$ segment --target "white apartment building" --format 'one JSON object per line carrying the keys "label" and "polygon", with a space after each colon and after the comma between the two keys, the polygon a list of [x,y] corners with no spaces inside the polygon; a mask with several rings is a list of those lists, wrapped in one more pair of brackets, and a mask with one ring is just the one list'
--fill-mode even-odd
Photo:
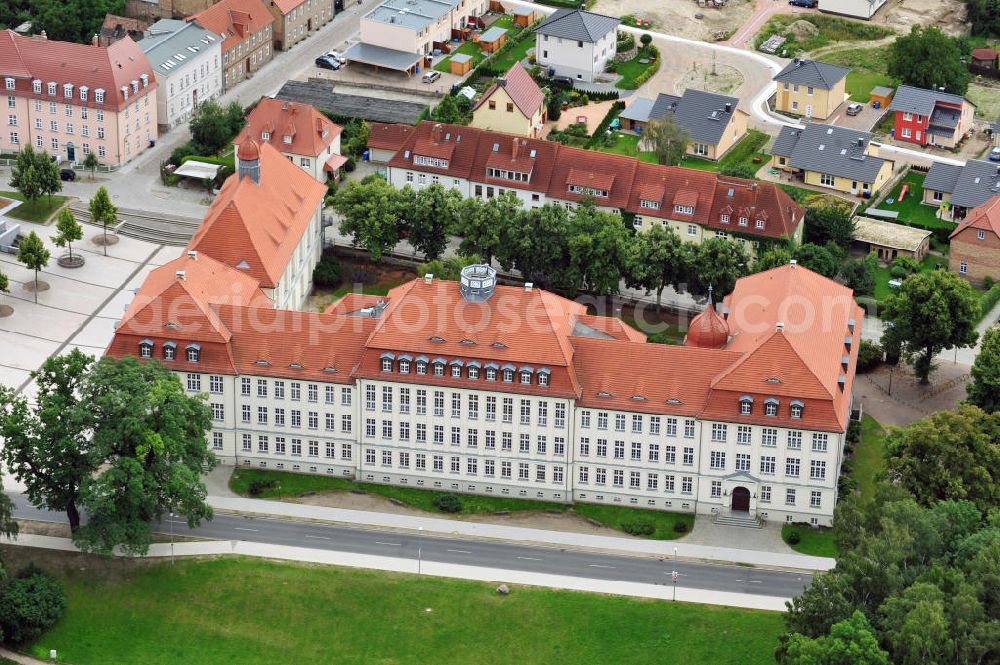
{"label": "white apartment building", "polygon": [[148,28],[147,35],[139,44],[149,61],[158,84],[157,93],[157,118],[162,132],[188,122],[196,109],[203,102],[216,99],[222,92],[222,39],[199,25],[196,21],[161,19]]}
{"label": "white apartment building", "polygon": [[535,55],[537,64],[555,74],[590,83],[603,72],[616,53],[618,18],[577,10],[557,9],[535,29],[536,37]]}

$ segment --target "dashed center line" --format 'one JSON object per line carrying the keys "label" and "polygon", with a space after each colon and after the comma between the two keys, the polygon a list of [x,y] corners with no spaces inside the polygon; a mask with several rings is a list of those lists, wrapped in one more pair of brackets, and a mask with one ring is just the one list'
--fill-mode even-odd
{"label": "dashed center line", "polygon": [[401,546],[401,543],[394,543],[379,541],[375,541],[376,543],[377,544],[389,546]]}
{"label": "dashed center line", "polygon": [[517,559],[523,560],[540,561],[543,559],[532,557],[528,557],[518,556]]}
{"label": "dashed center line", "polygon": [[608,569],[613,569],[616,567],[612,566],[597,564],[588,564],[589,567]]}
{"label": "dashed center line", "polygon": [[448,549],[445,551],[455,553],[469,554],[473,553],[471,551],[459,550],[452,549]]}
{"label": "dashed center line", "polygon": [[240,527],[234,527],[234,530],[244,531],[251,532],[257,532],[260,530],[256,529]]}
{"label": "dashed center line", "polygon": [[303,537],[311,539],[316,539],[331,540],[331,538],[326,536],[322,536],[312,535],[307,534]]}

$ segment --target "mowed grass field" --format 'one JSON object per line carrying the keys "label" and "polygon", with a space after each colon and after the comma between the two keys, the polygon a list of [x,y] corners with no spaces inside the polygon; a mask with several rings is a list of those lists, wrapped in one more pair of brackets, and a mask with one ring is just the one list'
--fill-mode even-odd
{"label": "mowed grass field", "polygon": [[[514,586],[509,597],[498,596],[494,584],[238,558],[153,563],[138,561],[98,561],[81,555],[58,553],[73,576],[68,580],[69,610],[64,620],[29,648],[35,656],[47,658],[49,648],[58,649],[59,661],[79,665],[139,664],[146,665],[268,665],[309,663],[366,664],[587,664],[638,663],[770,665],[783,623],[779,613],[597,595]],[[3,547],[4,560],[16,550],[31,554],[27,547]],[[51,568],[52,554],[47,552],[40,563]]]}

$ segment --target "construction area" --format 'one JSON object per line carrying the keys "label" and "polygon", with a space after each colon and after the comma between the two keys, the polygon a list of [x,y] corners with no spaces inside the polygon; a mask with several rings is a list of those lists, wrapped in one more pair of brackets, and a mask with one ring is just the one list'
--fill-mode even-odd
{"label": "construction area", "polygon": [[968,28],[964,21],[965,11],[964,3],[960,0],[891,0],[873,17],[873,22],[883,24],[906,34],[914,24],[935,25],[948,35],[958,36],[967,32]]}
{"label": "construction area", "polygon": [[647,0],[598,0],[590,11],[615,16],[630,15],[651,21],[653,30],[691,39],[715,41],[720,37],[732,34],[751,17],[754,9],[754,0],[726,0],[720,7],[712,0],[706,0],[702,3],[697,0],[660,0],[654,3]]}

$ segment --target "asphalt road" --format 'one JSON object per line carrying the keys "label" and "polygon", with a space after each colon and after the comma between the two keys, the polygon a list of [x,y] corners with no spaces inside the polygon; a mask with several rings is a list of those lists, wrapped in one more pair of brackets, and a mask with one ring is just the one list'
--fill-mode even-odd
{"label": "asphalt road", "polygon": [[[789,598],[799,594],[811,581],[810,574],[785,572],[746,567],[604,554],[537,546],[457,539],[443,537],[217,513],[212,521],[190,530],[184,520],[168,519],[155,528],[159,533],[178,535],[220,540],[237,540],[372,555],[466,565],[604,580],[671,585],[671,570],[677,570],[679,587]],[[65,522],[65,515],[36,509],[30,506],[23,495],[10,494],[16,505],[15,518]]]}

